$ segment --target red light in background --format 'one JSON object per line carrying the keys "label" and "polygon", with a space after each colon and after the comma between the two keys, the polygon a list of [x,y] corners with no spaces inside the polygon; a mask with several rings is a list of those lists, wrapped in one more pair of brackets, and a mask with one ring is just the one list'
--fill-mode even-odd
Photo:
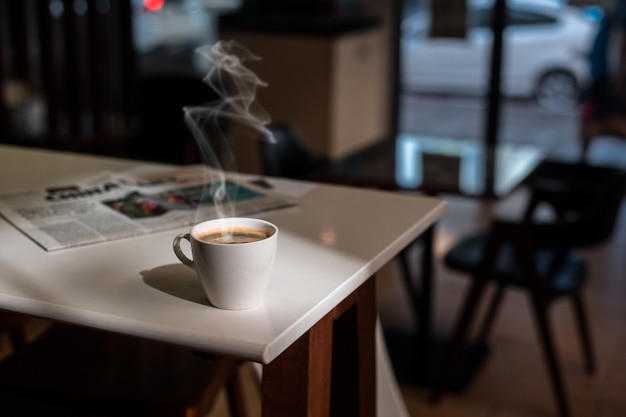
{"label": "red light in background", "polygon": [[152,12],[156,12],[162,9],[164,5],[165,1],[166,0],[144,0],[144,5],[146,9]]}

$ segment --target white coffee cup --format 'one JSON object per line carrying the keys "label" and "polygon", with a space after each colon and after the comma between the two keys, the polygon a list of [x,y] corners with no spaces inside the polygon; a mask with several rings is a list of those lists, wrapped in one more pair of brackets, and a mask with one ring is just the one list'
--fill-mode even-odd
{"label": "white coffee cup", "polygon": [[[232,217],[205,221],[197,224],[187,233],[181,233],[173,239],[173,248],[176,255],[181,262],[195,270],[202,284],[205,294],[212,305],[221,309],[237,310],[251,308],[259,304],[263,298],[271,278],[277,247],[278,228],[271,223],[261,219],[237,217]],[[189,259],[181,249],[180,244],[183,239],[190,241],[193,260]]]}

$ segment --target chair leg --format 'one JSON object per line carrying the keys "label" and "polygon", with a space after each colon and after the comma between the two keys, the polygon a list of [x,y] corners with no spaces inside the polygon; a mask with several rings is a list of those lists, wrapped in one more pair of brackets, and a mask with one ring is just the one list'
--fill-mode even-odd
{"label": "chair leg", "polygon": [[586,365],[586,371],[591,374],[595,371],[595,363],[589,328],[581,295],[577,292],[572,295],[573,306],[577,321],[583,351]]}
{"label": "chair leg", "polygon": [[549,300],[544,293],[544,290],[536,271],[535,262],[535,255],[532,249],[531,237],[528,228],[519,229],[519,227],[516,232],[516,237],[515,246],[522,265],[526,268],[527,279],[530,299],[540,341],[554,392],[561,417],[569,417],[570,415],[568,403],[566,399],[565,393],[550,327],[547,317]]}
{"label": "chair leg", "polygon": [[503,283],[499,283],[496,292],[493,296],[488,310],[486,316],[480,329],[477,335],[477,343],[481,344],[485,344],[492,327],[495,320],[496,314],[498,311],[507,285]]}
{"label": "chair leg", "polygon": [[200,417],[209,413],[214,407],[218,393],[225,387],[231,417],[245,417],[249,415],[246,407],[245,394],[243,390],[241,376],[239,372],[241,366],[243,362],[239,359],[231,357],[218,357],[202,352],[194,352],[194,355],[210,360],[214,360],[218,361],[216,370],[209,383],[200,397],[196,404],[190,405],[187,409],[185,415],[191,417]]}
{"label": "chair leg", "polygon": [[239,373],[239,369],[235,369],[233,375],[227,383],[226,386],[226,390],[231,417],[245,417],[249,415],[246,405],[246,400],[243,386],[243,382]]}
{"label": "chair leg", "polygon": [[565,394],[564,386],[561,375],[560,369],[557,358],[551,331],[547,318],[547,305],[536,291],[531,289],[530,293],[535,319],[540,340],[550,376],[554,392],[561,417],[569,417],[570,415],[568,403]]}
{"label": "chair leg", "polygon": [[438,402],[441,398],[443,391],[447,386],[453,370],[460,356],[462,348],[475,315],[482,295],[483,295],[487,281],[487,276],[476,276],[465,300],[451,340],[438,375],[434,383],[430,399],[433,402]]}

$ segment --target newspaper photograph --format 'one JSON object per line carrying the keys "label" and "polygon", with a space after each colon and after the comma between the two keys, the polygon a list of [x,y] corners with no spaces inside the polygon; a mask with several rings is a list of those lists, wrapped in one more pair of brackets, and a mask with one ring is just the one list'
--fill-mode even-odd
{"label": "newspaper photograph", "polygon": [[0,214],[46,250],[50,251],[124,238],[191,225],[202,220],[224,216],[242,216],[296,204],[295,199],[274,193],[248,182],[242,182],[201,165],[193,165],[169,170],[154,171],[154,168],[144,167],[117,173],[106,172],[92,178],[80,179],[70,185],[52,185],[43,189],[23,191],[0,195]]}

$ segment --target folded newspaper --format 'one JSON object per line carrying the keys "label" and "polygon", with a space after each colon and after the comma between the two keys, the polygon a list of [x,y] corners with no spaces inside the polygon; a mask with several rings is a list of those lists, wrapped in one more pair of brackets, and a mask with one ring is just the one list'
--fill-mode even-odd
{"label": "folded newspaper", "polygon": [[200,165],[193,165],[167,170],[155,170],[146,166],[122,172],[105,172],[91,178],[80,180],[73,184],[52,186],[40,189],[16,192],[0,195],[0,214],[45,249],[49,251],[119,239],[186,226],[202,220],[225,215],[247,215],[296,204],[293,198],[274,193],[250,183],[237,180],[235,176],[228,176]]}

